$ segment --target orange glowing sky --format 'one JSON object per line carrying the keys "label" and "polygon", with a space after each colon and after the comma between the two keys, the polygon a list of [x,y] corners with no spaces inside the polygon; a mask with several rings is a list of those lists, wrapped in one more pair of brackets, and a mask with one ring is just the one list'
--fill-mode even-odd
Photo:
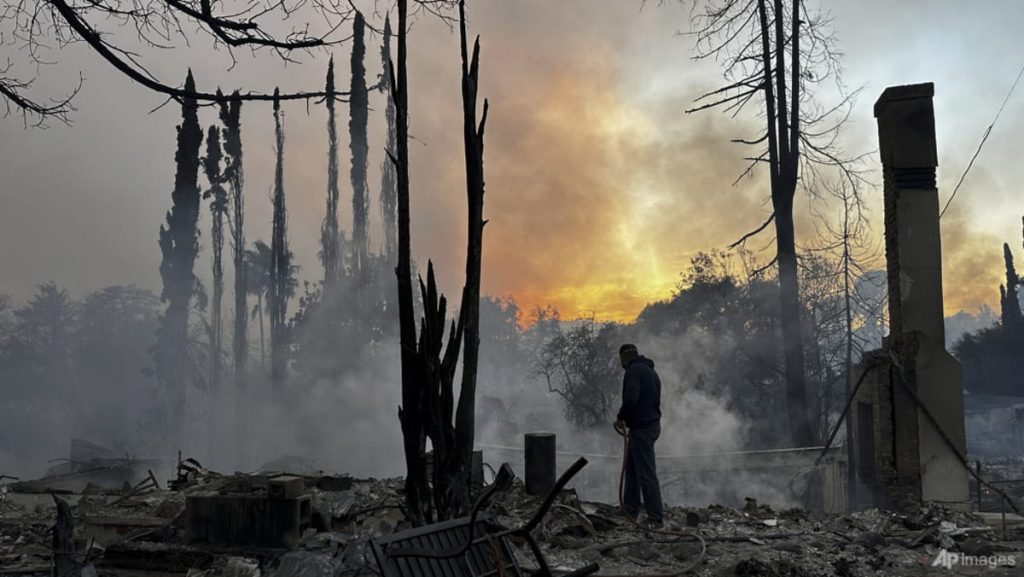
{"label": "orange glowing sky", "polygon": [[[486,177],[484,291],[514,297],[524,311],[553,304],[565,318],[593,314],[604,319],[631,321],[647,302],[668,297],[694,253],[724,246],[766,218],[766,181],[758,177],[730,185],[744,166],[745,149],[728,141],[756,131],[756,117],[733,119],[715,112],[685,115],[693,98],[720,83],[716,63],[692,61],[692,39],[675,33],[688,30],[688,8],[647,6],[625,0],[483,0],[470,3],[471,28],[482,36],[481,94],[492,103],[485,150]],[[88,71],[74,127],[25,132],[14,118],[0,122],[0,259],[5,271],[0,290],[23,298],[37,282],[53,279],[78,292],[130,281],[155,290],[159,285],[156,232],[169,202],[176,112],[170,107],[146,114],[162,100],[129,83],[85,51],[66,56],[64,66]],[[942,201],[948,196],[1021,63],[1018,22],[1024,21],[1024,3],[989,1],[966,10],[959,2],[826,2],[846,52],[846,83],[865,87],[843,141],[852,153],[875,149],[873,101],[887,85],[935,81]],[[435,21],[420,19],[410,37],[412,194],[414,253],[420,265],[433,258],[446,292],[461,289],[465,210],[457,36]],[[943,225],[946,307],[948,312],[997,304],[1004,239],[1020,252],[1020,219],[1024,205],[1017,186],[1024,178],[1016,137],[1024,120],[1024,91],[1013,97]],[[286,173],[292,243],[306,281],[319,278],[316,251],[324,204],[326,141],[323,110],[292,103],[286,109]],[[267,238],[269,230],[272,136],[271,110],[253,106],[243,114],[250,238]],[[320,85],[326,58],[295,66],[244,60],[228,76],[224,62],[196,47],[192,65],[201,86],[263,85],[269,77],[296,88]],[[382,96],[371,95],[371,194],[375,204],[383,141]],[[807,200],[799,203],[798,240],[807,245],[815,234]],[[880,189],[867,192],[877,235],[881,229]],[[181,61],[158,62],[153,69],[168,78],[181,73]],[[366,61],[369,75],[378,74],[377,50],[371,44]],[[112,109],[112,95],[126,92],[134,97]],[[347,48],[336,53],[343,79]],[[834,207],[816,204],[814,211],[829,213]],[[380,239],[379,218],[370,233]]]}

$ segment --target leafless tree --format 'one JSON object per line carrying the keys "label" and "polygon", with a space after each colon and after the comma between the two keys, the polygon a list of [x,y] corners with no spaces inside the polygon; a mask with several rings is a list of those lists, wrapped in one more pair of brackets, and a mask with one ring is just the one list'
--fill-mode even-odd
{"label": "leafless tree", "polygon": [[[838,146],[838,131],[851,112],[853,95],[846,90],[839,76],[841,59],[827,14],[809,12],[801,0],[708,0],[694,18],[695,35],[699,59],[717,59],[723,67],[726,85],[698,97],[690,113],[715,107],[737,116],[754,103],[765,123],[765,131],[750,138],[733,141],[757,147],[758,151],[747,159],[751,162],[740,178],[762,165],[769,170],[772,212],[765,222],[733,244],[738,246],[774,223],[776,255],[772,262],[778,266],[786,379],[787,418],[794,446],[808,446],[813,442],[802,341],[797,255],[793,210],[797,188],[814,192],[814,178],[824,169],[838,169],[851,183],[863,180],[856,158],[845,158]],[[833,82],[843,96],[835,106],[821,106],[814,98],[814,87],[825,82]]]}
{"label": "leafless tree", "polygon": [[617,328],[613,323],[599,323],[592,317],[581,321],[564,332],[559,328],[556,336],[547,342],[539,352],[534,370],[534,376],[543,378],[548,390],[560,396],[565,403],[564,412],[567,419],[580,429],[593,428],[607,423],[612,419],[621,380],[621,371],[617,365],[615,337]]}
{"label": "leafless tree", "polygon": [[[878,346],[862,328],[883,324],[886,307],[886,294],[883,277],[874,267],[880,263],[881,245],[871,238],[871,230],[859,190],[842,178],[835,182],[822,184],[826,194],[840,205],[837,219],[818,214],[823,230],[819,230],[817,245],[804,250],[810,255],[801,259],[804,298],[812,312],[811,331],[815,336],[817,362],[813,364],[819,372],[813,379],[821,387],[814,399],[818,441],[825,442],[853,391],[857,370],[855,366],[869,347]],[[855,502],[856,472],[852,467],[847,469],[850,503]],[[852,439],[852,421],[844,419],[846,440]],[[809,263],[824,263],[814,271],[808,270]],[[852,459],[852,444],[847,442],[848,459]],[[820,287],[816,294],[809,295],[814,286]]]}
{"label": "leafless tree", "polygon": [[[33,94],[32,87],[38,73],[56,60],[55,53],[80,42],[126,77],[148,89],[180,101],[187,98],[200,102],[223,102],[230,98],[218,93],[201,92],[188,87],[166,83],[149,70],[146,63],[154,53],[181,50],[203,37],[211,39],[215,47],[224,49],[233,67],[236,50],[269,50],[285,61],[297,61],[298,54],[326,48],[348,39],[337,34],[343,24],[356,13],[352,3],[341,0],[307,0],[294,3],[272,0],[77,0],[0,0],[0,42],[19,54],[17,59],[10,55],[0,67],[0,97],[8,114],[20,111],[26,125],[45,126],[49,120],[70,121],[74,98],[82,86],[82,74],[67,92],[55,98]],[[279,95],[281,100],[323,98],[323,90],[307,91],[298,90]],[[245,91],[236,96],[241,100],[273,100],[273,95],[256,91]],[[290,32],[278,35],[269,30],[293,26]]]}

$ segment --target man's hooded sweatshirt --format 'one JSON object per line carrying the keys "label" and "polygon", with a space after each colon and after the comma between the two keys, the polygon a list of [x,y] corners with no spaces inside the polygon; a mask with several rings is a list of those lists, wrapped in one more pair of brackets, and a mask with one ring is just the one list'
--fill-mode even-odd
{"label": "man's hooded sweatshirt", "polygon": [[618,413],[617,419],[624,421],[629,428],[636,429],[649,427],[660,424],[661,413],[660,408],[660,400],[661,384],[658,376],[654,369],[654,362],[641,355],[632,360],[627,366],[624,374],[622,390],[622,405]]}

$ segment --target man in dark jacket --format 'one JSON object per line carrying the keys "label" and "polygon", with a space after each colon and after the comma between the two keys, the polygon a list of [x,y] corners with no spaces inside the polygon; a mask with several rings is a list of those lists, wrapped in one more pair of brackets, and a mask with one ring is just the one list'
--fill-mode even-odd
{"label": "man in dark jacket", "polygon": [[641,498],[646,509],[648,527],[663,528],[663,508],[659,482],[657,477],[654,446],[660,434],[660,404],[661,384],[652,360],[640,355],[636,346],[631,344],[625,344],[620,347],[619,356],[620,362],[625,371],[622,390],[622,405],[617,416],[616,429],[627,428],[629,435],[627,465],[623,500],[626,511],[634,520],[638,516],[641,505]]}

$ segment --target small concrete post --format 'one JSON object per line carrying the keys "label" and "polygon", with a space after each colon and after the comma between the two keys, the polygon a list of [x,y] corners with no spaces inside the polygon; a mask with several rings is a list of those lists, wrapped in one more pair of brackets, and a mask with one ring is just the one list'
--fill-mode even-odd
{"label": "small concrete post", "polygon": [[524,436],[525,470],[525,491],[531,495],[546,495],[553,487],[556,481],[556,436],[552,433],[529,433]]}

